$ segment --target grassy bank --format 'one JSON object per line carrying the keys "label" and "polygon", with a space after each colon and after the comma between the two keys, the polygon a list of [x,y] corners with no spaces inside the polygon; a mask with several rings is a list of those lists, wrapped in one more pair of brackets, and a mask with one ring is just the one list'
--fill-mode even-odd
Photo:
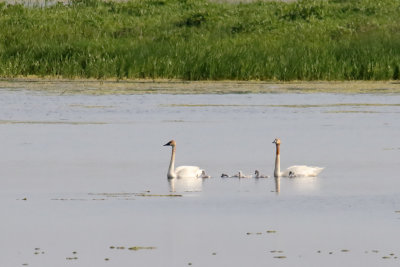
{"label": "grassy bank", "polygon": [[273,2],[256,2],[248,4],[217,3],[200,0],[135,0],[124,3],[78,0],[66,5],[61,4],[44,7],[26,7],[19,5],[0,4],[0,77],[10,77],[30,75],[93,78],[169,78],[193,80],[220,80],[224,79],[245,80],[377,80],[400,79],[400,2],[396,0],[363,0],[301,1],[293,3]]}

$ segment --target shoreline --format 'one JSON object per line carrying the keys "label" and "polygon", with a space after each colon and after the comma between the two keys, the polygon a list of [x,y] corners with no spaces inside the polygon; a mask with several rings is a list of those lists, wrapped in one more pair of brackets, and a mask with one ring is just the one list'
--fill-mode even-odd
{"label": "shoreline", "polygon": [[111,79],[97,80],[99,79],[75,79],[53,78],[32,77],[4,78],[0,78],[0,90],[23,90],[40,91],[57,94],[81,94],[96,95],[119,94],[229,94],[292,93],[364,93],[375,94],[400,93],[400,81],[391,81],[292,81],[288,82],[274,81],[236,81],[232,80],[216,81],[193,81],[179,80],[157,79],[125,79],[121,80]]}

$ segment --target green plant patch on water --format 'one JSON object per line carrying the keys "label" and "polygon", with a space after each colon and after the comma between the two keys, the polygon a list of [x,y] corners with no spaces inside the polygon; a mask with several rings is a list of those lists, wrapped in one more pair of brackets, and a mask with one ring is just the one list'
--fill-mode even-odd
{"label": "green plant patch on water", "polygon": [[281,255],[283,256],[274,256],[274,258],[280,259],[284,259],[288,257]]}
{"label": "green plant patch on water", "polygon": [[114,108],[114,106],[110,106],[94,105],[88,105],[76,104],[72,104],[68,106],[73,107],[81,108],[94,109],[103,109]]}
{"label": "green plant patch on water", "polygon": [[[399,2],[395,0],[382,0],[378,1],[364,0],[342,1],[310,0],[288,1],[253,1],[249,3],[233,4],[225,1],[189,0],[131,0],[125,1],[71,0],[66,3],[37,5],[13,5],[0,2],[0,77],[26,77],[32,75],[43,77],[114,79],[172,79],[195,80],[264,80],[283,81],[308,80],[398,80],[400,76],[400,31]],[[231,93],[249,93],[246,88]],[[297,91],[296,86],[287,89]]]}
{"label": "green plant patch on water", "polygon": [[179,194],[148,194],[142,193],[138,193],[136,194],[135,195],[135,196],[142,197],[183,197],[183,195]]}
{"label": "green plant patch on water", "polygon": [[134,247],[129,247],[128,250],[138,251],[139,250],[152,250],[157,248],[152,246],[147,247],[139,246],[132,246]]}
{"label": "green plant patch on water", "polygon": [[359,110],[337,110],[333,111],[326,111],[323,113],[352,113],[369,114],[381,113],[383,112],[373,111],[369,111],[363,110],[365,111]]}
{"label": "green plant patch on water", "polygon": [[335,104],[312,104],[314,105],[308,104],[304,104],[298,105],[300,104],[284,105],[274,105],[268,104],[270,105],[248,104],[164,104],[159,106],[166,107],[247,107],[245,108],[252,107],[271,107],[294,108],[316,108],[339,107],[381,107],[400,107],[400,104],[392,104],[370,103],[337,103]]}
{"label": "green plant patch on water", "polygon": [[17,91],[24,90],[35,91],[52,95],[103,95],[150,94],[232,94],[245,88],[247,92],[254,94],[285,93],[346,93],[357,94],[361,93],[376,94],[396,94],[400,93],[400,84],[392,82],[378,82],[374,81],[362,82],[300,82],[288,82],[274,83],[254,81],[250,82],[224,81],[197,81],[191,82],[164,80],[155,81],[147,80],[128,81],[98,80],[72,80],[31,78],[29,79],[16,79],[0,80],[0,89],[4,89],[12,91]]}
{"label": "green plant patch on water", "polygon": [[109,193],[88,193],[89,196],[101,196],[109,198],[127,198],[132,197],[136,194],[135,193],[123,192],[113,192]]}
{"label": "green plant patch on water", "polygon": [[374,81],[362,82],[338,82],[275,82],[275,83],[255,81],[248,82],[232,81],[195,81],[189,82],[173,80],[127,80],[123,81],[107,80],[91,80],[93,79],[82,80],[48,79],[31,78],[27,79],[14,79],[0,80],[0,89],[4,89],[12,91],[18,91],[23,90],[36,91],[53,95],[98,95],[155,94],[233,94],[237,92],[243,92],[244,88],[246,92],[254,94],[263,93],[348,93],[355,94],[359,93],[378,94],[396,94],[400,93],[400,84],[393,82],[378,82]]}

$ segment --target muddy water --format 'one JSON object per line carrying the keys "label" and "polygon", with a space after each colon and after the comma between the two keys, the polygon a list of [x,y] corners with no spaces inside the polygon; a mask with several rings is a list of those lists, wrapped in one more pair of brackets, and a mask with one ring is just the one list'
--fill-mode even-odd
{"label": "muddy water", "polygon": [[[395,266],[399,264],[400,183],[398,166],[400,162],[400,94],[285,93],[245,94],[208,94],[192,95],[170,94],[57,94],[47,91],[3,88],[0,92],[0,136],[1,140],[0,167],[0,205],[3,215],[0,224],[2,230],[0,266],[61,266],[73,264],[79,266],[321,266]],[[253,174],[255,169],[266,175],[273,175],[275,137],[281,137],[281,168],[297,164],[322,166],[326,169],[316,178],[249,179],[219,178],[221,173],[233,174],[241,170],[246,174]],[[177,165],[197,165],[205,169],[212,179],[167,182],[166,176],[171,150],[163,145],[172,138],[177,141]],[[276,192],[277,181],[281,192]]]}

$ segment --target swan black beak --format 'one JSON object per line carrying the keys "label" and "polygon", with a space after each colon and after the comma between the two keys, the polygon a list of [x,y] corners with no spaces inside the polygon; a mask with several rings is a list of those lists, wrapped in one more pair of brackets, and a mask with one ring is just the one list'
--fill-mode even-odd
{"label": "swan black beak", "polygon": [[170,146],[170,142],[167,143],[162,146]]}

